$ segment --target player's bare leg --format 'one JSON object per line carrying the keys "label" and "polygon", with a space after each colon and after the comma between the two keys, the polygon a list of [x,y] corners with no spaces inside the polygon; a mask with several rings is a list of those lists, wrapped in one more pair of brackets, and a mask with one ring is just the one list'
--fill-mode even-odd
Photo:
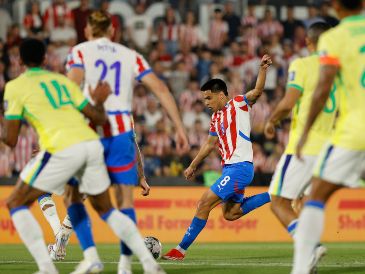
{"label": "player's bare leg", "polygon": [[292,202],[293,200],[274,195],[272,195],[271,208],[271,209],[274,214],[285,228],[289,230],[287,231],[292,235],[294,234],[295,228],[297,222],[298,216],[294,210],[292,206]]}
{"label": "player's bare leg", "polygon": [[202,196],[198,203],[196,213],[193,219],[191,224],[187,230],[182,240],[179,245],[175,248],[166,253],[162,258],[168,260],[183,260],[185,257],[185,252],[194,241],[199,234],[205,226],[210,213],[212,209],[222,202],[221,198],[216,195],[210,188]]}
{"label": "player's bare leg", "polygon": [[[134,223],[130,219],[120,212],[112,207],[109,192],[107,190],[98,195],[88,196],[90,203],[100,216],[111,228],[118,237],[119,238],[124,240],[128,246],[139,259],[146,274],[161,274],[165,273],[156,262],[147,248]],[[71,204],[68,208],[69,215],[84,252],[85,259],[81,262],[72,274],[94,273],[89,271],[92,266],[100,266],[95,273],[100,273],[103,268],[94,243],[88,218],[84,205],[82,203],[82,198],[76,190],[71,192],[71,195],[76,195],[73,197],[67,197],[66,204]]]}
{"label": "player's bare leg", "polygon": [[324,225],[324,206],[331,195],[341,187],[340,185],[336,185],[324,180],[317,178],[312,178],[312,189],[308,201],[305,205],[299,219],[296,236],[295,237],[295,248],[293,269],[292,273],[295,274],[309,273],[312,267],[313,254],[322,234]]}
{"label": "player's bare leg", "polygon": [[[133,193],[134,185],[115,184],[114,187],[115,191],[115,195],[118,209],[136,223],[136,216],[134,208],[134,195]],[[121,253],[118,266],[118,274],[132,274],[132,253],[130,249],[121,241]]]}
{"label": "player's bare leg", "polygon": [[49,255],[43,236],[41,228],[34,217],[31,213],[28,208],[37,198],[46,193],[45,192],[31,187],[20,180],[18,180],[15,188],[7,201],[7,206],[10,211],[11,217],[19,235],[31,254],[35,260],[41,273],[47,274],[53,274],[58,273]]}

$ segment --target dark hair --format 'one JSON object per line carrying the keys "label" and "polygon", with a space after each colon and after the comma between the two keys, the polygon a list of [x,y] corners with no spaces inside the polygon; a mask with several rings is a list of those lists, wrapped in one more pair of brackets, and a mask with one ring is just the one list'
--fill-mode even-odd
{"label": "dark hair", "polygon": [[200,90],[202,91],[206,91],[210,90],[212,93],[216,93],[223,92],[227,97],[228,95],[227,86],[225,82],[223,80],[219,79],[210,79],[204,84],[203,85]]}
{"label": "dark hair", "polygon": [[321,34],[331,28],[331,26],[327,23],[323,21],[324,22],[316,22],[309,26],[308,31],[308,36],[311,41],[316,44],[317,44],[319,38]]}
{"label": "dark hair", "polygon": [[23,41],[20,46],[20,56],[22,61],[25,65],[31,67],[41,66],[44,60],[46,51],[46,47],[44,43],[38,39],[30,38]]}
{"label": "dark hair", "polygon": [[362,0],[337,0],[341,5],[344,8],[348,10],[361,10],[362,8]]}

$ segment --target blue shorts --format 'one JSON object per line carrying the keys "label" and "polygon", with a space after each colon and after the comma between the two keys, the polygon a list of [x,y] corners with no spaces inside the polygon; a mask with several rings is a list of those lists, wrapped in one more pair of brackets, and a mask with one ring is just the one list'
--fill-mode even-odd
{"label": "blue shorts", "polygon": [[210,188],[213,192],[225,202],[228,201],[232,201],[236,203],[242,203],[243,201],[245,188],[250,184],[254,176],[254,165],[250,162],[242,162],[234,164],[224,165],[222,175]]}
{"label": "blue shorts", "polygon": [[104,156],[111,182],[115,184],[136,185],[138,184],[137,164],[136,151],[134,140],[133,132],[131,131],[117,136],[110,137],[106,138],[102,138],[101,141],[104,147]]}

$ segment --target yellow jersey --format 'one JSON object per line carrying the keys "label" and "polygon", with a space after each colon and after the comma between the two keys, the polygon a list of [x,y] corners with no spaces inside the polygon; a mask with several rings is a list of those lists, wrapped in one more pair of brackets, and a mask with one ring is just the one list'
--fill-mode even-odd
{"label": "yellow jersey", "polygon": [[338,66],[339,70],[337,76],[337,80],[341,88],[341,102],[339,110],[339,117],[332,139],[332,143],[336,146],[354,150],[365,150],[365,16],[360,15],[346,17],[342,19],[339,25],[323,34],[320,38],[319,43],[319,47],[320,61],[321,65],[333,65]]}
{"label": "yellow jersey", "polygon": [[35,129],[39,136],[39,141],[41,149],[53,153],[60,151],[72,145],[85,141],[98,139],[97,135],[87,124],[84,117],[80,111],[86,106],[88,102],[77,85],[63,75],[51,72],[38,68],[31,68],[17,78],[7,83],[5,90],[4,100],[5,110],[5,119],[26,119]]}
{"label": "yellow jersey", "polygon": [[[285,152],[287,154],[294,154],[296,147],[305,125],[312,101],[312,96],[318,83],[320,62],[319,64],[319,55],[315,53],[307,57],[297,59],[292,62],[289,68],[287,87],[293,87],[301,92],[301,96],[292,111],[292,118],[289,139]],[[336,84],[334,84],[325,107],[314,124],[310,132],[309,133],[307,142],[303,149],[303,155],[318,155],[322,147],[329,139],[333,130],[334,123],[336,116],[338,105],[338,98],[339,98]]]}

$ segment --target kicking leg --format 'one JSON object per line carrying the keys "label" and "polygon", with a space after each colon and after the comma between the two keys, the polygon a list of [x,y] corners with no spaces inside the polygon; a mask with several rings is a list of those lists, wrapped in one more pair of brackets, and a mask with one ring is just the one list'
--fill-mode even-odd
{"label": "kicking leg", "polygon": [[[117,204],[118,209],[124,214],[130,218],[135,224],[137,223],[136,214],[134,207],[134,200],[133,193],[134,185],[129,185],[118,184],[114,185],[115,193]],[[132,259],[132,252],[122,240],[120,244],[122,249],[120,249],[121,253],[118,268],[118,274],[127,274],[132,273],[131,267]]]}
{"label": "kicking leg", "polygon": [[43,236],[41,228],[34,217],[31,213],[28,208],[36,199],[45,193],[37,189],[33,188],[19,180],[18,180],[17,184],[7,201],[7,206],[10,211],[11,217],[19,235],[36,262],[40,271],[43,273],[58,273],[49,255]]}
{"label": "kicking leg", "polygon": [[216,195],[210,188],[209,190],[205,192],[198,203],[197,210],[195,215],[182,240],[177,247],[171,250],[162,257],[163,259],[170,260],[183,260],[185,256],[185,252],[194,241],[205,226],[207,222],[209,215],[210,211],[220,203],[222,202],[221,198]]}
{"label": "kicking leg", "polygon": [[55,203],[52,198],[52,194],[48,193],[39,196],[38,199],[38,203],[41,209],[44,216],[51,227],[55,236],[56,236],[59,231],[61,227],[59,216],[58,216],[56,207]]}
{"label": "kicking leg", "polygon": [[308,274],[310,270],[314,251],[320,239],[324,225],[324,206],[330,196],[337,190],[341,188],[341,186],[332,184],[330,182],[317,178],[312,178],[312,188],[310,196],[303,209],[299,219],[295,240],[294,264],[292,274]]}

